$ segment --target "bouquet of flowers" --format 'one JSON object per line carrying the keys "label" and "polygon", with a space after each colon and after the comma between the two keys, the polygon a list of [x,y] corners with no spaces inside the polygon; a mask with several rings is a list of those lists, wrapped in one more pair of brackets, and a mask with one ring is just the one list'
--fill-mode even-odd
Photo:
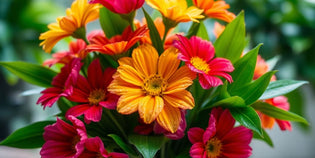
{"label": "bouquet of flowers", "polygon": [[[237,157],[250,157],[252,150],[250,143],[252,138],[260,139],[272,146],[272,142],[265,130],[273,127],[276,122],[282,130],[291,130],[291,120],[308,124],[304,118],[289,111],[289,103],[284,95],[308,82],[303,81],[289,80],[277,80],[272,69],[258,54],[261,44],[252,49],[248,48],[245,34],[244,11],[240,12],[237,16],[227,10],[230,6],[222,0],[91,0],[74,0],[70,8],[66,9],[66,16],[57,18],[57,22],[48,25],[48,31],[41,34],[39,39],[44,41],[39,45],[49,54],[60,40],[71,37],[68,50],[52,54],[52,58],[45,61],[43,66],[24,62],[0,62],[1,65],[27,82],[44,88],[37,102],[45,109],[57,105],[61,112],[51,120],[36,122],[14,132],[0,143],[2,145],[20,148],[36,148],[41,147],[40,154],[42,158],[76,157],[85,158],[106,157],[192,157],[196,158]],[[87,23],[98,19],[102,29],[87,32]],[[204,23],[209,20],[216,21],[213,30],[213,39],[209,39],[209,27]],[[191,22],[188,32],[177,32],[179,24]],[[145,3],[155,10],[151,16],[144,8],[140,9]],[[141,21],[135,19],[136,12],[143,12],[145,18]]]}

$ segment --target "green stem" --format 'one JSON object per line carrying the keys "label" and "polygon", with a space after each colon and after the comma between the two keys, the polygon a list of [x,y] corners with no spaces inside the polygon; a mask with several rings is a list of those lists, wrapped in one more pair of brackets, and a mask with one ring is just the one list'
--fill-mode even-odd
{"label": "green stem", "polygon": [[128,140],[128,138],[125,132],[124,131],[123,127],[121,126],[117,120],[112,114],[109,110],[106,109],[105,111],[106,113],[114,123],[116,126],[120,131],[125,139]]}

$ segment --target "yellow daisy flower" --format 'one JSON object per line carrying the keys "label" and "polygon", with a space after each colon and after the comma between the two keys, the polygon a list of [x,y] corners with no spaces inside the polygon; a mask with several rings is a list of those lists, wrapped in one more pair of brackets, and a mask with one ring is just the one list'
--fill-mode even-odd
{"label": "yellow daisy flower", "polygon": [[49,53],[57,42],[64,38],[68,36],[75,36],[73,37],[81,36],[82,31],[85,37],[85,28],[86,24],[92,21],[97,19],[99,16],[99,11],[100,5],[96,4],[90,4],[85,0],[77,0],[72,3],[71,8],[66,9],[67,16],[57,18],[57,22],[48,25],[49,30],[48,31],[41,34],[39,38],[41,40],[45,40],[40,43],[40,46],[43,46],[44,51]]}
{"label": "yellow daisy flower", "polygon": [[158,124],[162,126],[165,129],[173,133],[178,129],[181,118],[180,109],[192,109],[194,106],[194,100],[192,94],[185,89],[190,86],[193,82],[192,80],[197,76],[186,66],[179,67],[180,62],[177,58],[178,54],[178,50],[176,48],[172,47],[164,51],[164,53],[159,57],[155,48],[148,44],[144,44],[133,50],[132,57],[126,57],[119,59],[119,66],[116,73],[113,77],[114,79],[107,89],[109,91],[120,96],[117,106],[118,112],[122,114],[130,114],[138,111],[141,119],[147,124],[149,124],[156,120]]}

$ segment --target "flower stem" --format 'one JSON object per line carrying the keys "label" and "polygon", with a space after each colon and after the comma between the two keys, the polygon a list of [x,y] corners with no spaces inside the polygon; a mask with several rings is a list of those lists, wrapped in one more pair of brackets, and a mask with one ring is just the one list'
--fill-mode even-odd
{"label": "flower stem", "polygon": [[106,113],[114,123],[116,126],[118,128],[125,139],[128,140],[128,138],[125,132],[124,131],[123,127],[121,126],[117,120],[110,111],[106,109],[105,111]]}

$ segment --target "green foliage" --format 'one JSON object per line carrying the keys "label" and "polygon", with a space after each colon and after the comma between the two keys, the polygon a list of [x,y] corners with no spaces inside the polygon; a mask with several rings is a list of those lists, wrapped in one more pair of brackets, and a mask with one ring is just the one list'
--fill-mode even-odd
{"label": "green foliage", "polygon": [[193,36],[197,34],[200,27],[200,23],[196,22],[193,22],[190,27],[186,36],[187,38],[191,38]]}
{"label": "green foliage", "polygon": [[37,148],[41,147],[44,143],[43,135],[44,131],[44,127],[51,124],[55,123],[55,121],[43,121],[41,122],[37,122],[27,126],[19,129],[14,132],[4,140],[0,143],[0,145],[2,145],[19,148],[28,149],[33,148]]}
{"label": "green foliage", "polygon": [[123,141],[122,137],[121,139],[118,135],[112,134],[107,135],[112,138],[116,143],[120,148],[121,146],[121,150],[122,148],[129,156],[133,155],[131,156],[136,156],[137,154],[131,146]]}
{"label": "green foliage", "polygon": [[205,40],[209,41],[210,40],[208,34],[206,27],[204,23],[205,22],[200,21],[200,25],[198,31],[196,35],[199,37],[200,37]]}
{"label": "green foliage", "polygon": [[245,102],[241,97],[237,96],[232,96],[234,97],[228,97],[230,98],[223,99],[215,103],[208,107],[205,108],[210,108],[219,106],[227,108],[239,108],[246,107],[246,103]]}
{"label": "green foliage", "polygon": [[0,65],[4,67],[11,72],[19,77],[25,81],[38,86],[45,87],[50,87],[53,77],[56,76],[57,73],[53,71],[52,70],[42,66],[34,64],[18,61],[14,62],[0,62]]}
{"label": "green foliage", "polygon": [[74,103],[70,101],[63,97],[62,98],[61,96],[57,102],[58,107],[61,112],[63,115],[66,114],[67,110],[71,108],[71,107],[75,105]]}
{"label": "green foliage", "polygon": [[251,107],[244,107],[242,108],[231,108],[229,109],[231,113],[235,120],[239,122],[242,125],[256,132],[261,135],[263,134],[262,131],[261,122],[259,117],[255,110]]}
{"label": "green foliage", "polygon": [[273,147],[274,146],[272,141],[267,132],[263,129],[262,130],[262,135],[258,134],[257,132],[253,131],[253,138],[261,140],[265,142],[270,146]]}
{"label": "green foliage", "polygon": [[135,135],[131,135],[129,138],[130,142],[135,146],[142,155],[145,158],[153,158],[156,154],[157,152],[161,147],[167,140],[164,136],[153,136]]}

